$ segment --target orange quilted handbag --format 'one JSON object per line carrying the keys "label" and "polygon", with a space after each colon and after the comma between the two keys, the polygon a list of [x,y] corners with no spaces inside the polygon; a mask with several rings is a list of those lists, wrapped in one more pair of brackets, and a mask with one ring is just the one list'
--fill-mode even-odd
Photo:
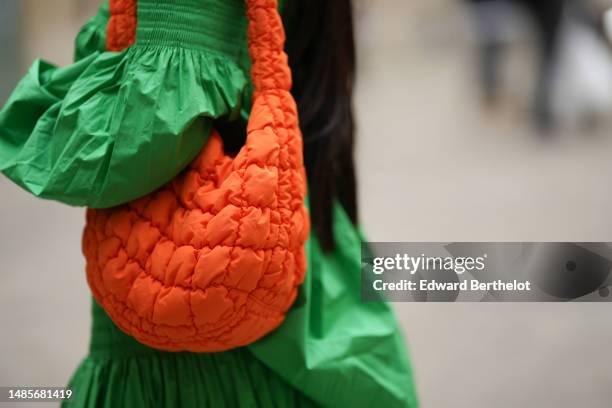
{"label": "orange quilted handbag", "polygon": [[[195,161],[171,182],[141,199],[110,209],[88,209],[83,241],[88,282],[95,298],[119,327],[139,341],[154,348],[173,351],[217,352],[252,343],[280,325],[297,295],[297,288],[303,281],[306,268],[304,245],[309,233],[309,221],[304,202],[306,189],[302,142],[295,102],[290,93],[291,75],[283,48],[284,32],[275,0],[246,0],[249,46],[252,61],[253,105],[248,125],[246,142],[234,159],[224,153],[222,140],[215,131]],[[113,10],[117,11],[109,22],[107,47],[121,48],[133,43],[135,0],[132,7],[124,7],[127,1],[116,1]],[[132,27],[132,38],[126,32],[123,26]]]}

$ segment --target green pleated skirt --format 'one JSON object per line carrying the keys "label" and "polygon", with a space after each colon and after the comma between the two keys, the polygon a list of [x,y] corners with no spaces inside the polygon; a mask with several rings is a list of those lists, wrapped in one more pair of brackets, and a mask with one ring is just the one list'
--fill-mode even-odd
{"label": "green pleated skirt", "polygon": [[82,361],[70,383],[73,393],[72,399],[64,403],[64,407],[245,407],[311,407],[317,405],[299,391],[288,384],[257,359],[247,347],[220,353],[167,352],[155,350],[141,344],[118,329],[99,305],[93,301],[93,332],[89,356]]}

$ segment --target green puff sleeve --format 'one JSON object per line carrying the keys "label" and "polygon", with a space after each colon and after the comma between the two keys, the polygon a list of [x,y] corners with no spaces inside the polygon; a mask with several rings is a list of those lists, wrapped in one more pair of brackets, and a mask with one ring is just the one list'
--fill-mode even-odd
{"label": "green puff sleeve", "polygon": [[[194,159],[206,142],[214,119],[221,117],[238,117],[247,97],[248,77],[236,61],[245,50],[246,22],[243,2],[208,1],[205,8],[199,2],[185,1],[182,7],[159,0],[139,1],[137,43],[123,52],[99,52],[104,42],[103,29],[108,9],[103,5],[98,15],[88,22],[77,38],[77,58],[84,58],[65,69],[42,61],[36,61],[14,91],[0,113],[0,171],[16,183],[37,196],[70,204],[101,208],[114,206],[147,194],[169,181]],[[193,27],[201,28],[202,32],[193,33]]]}

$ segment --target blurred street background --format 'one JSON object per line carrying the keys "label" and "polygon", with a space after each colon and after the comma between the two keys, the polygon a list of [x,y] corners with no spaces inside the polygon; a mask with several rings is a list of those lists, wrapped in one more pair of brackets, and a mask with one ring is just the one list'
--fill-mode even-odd
{"label": "blurred street background", "polygon": [[[370,241],[612,241],[612,55],[605,1],[357,0],[355,4],[359,72],[355,105],[358,125],[357,155],[362,223]],[[610,407],[612,399],[612,359],[607,348],[612,342],[612,304],[431,304],[397,303],[396,309],[411,351],[422,407]],[[36,199],[0,176],[0,385],[64,385],[86,352],[89,338],[90,302],[80,247],[84,210]],[[61,65],[71,63],[73,40],[81,24],[96,11],[97,0],[0,0],[0,105],[34,59],[39,56]]]}

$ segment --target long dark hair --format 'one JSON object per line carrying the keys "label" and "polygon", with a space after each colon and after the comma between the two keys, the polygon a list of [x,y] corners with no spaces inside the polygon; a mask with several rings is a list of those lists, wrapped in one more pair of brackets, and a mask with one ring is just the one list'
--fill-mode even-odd
{"label": "long dark hair", "polygon": [[332,227],[334,202],[339,201],[353,222],[357,223],[356,184],[353,153],[354,141],[354,123],[352,102],[355,73],[355,50],[351,0],[290,0],[285,2],[283,12],[287,36],[285,48],[293,74],[293,85],[292,92],[297,102],[300,118],[300,127],[303,133],[305,162],[309,184],[310,210],[312,227],[324,251],[332,250],[335,246]]}

